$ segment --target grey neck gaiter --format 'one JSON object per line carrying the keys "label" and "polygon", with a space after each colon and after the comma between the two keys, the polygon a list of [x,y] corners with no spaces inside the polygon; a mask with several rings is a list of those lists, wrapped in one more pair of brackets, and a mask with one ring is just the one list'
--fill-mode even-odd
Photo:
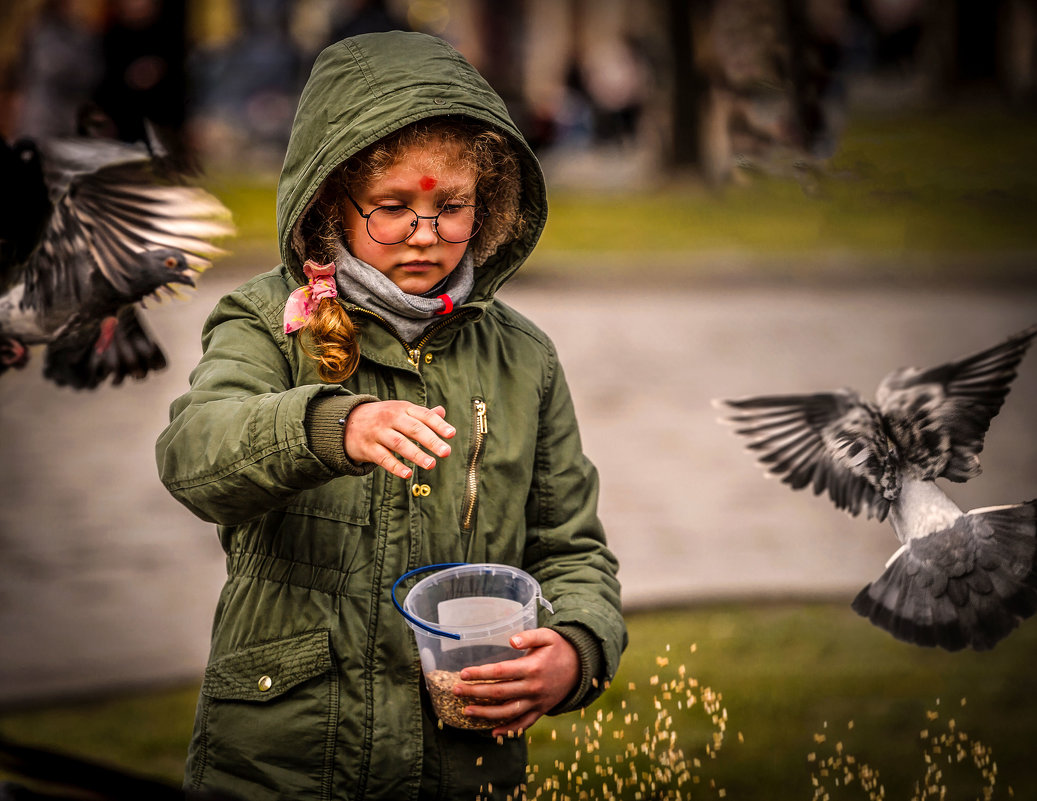
{"label": "grey neck gaiter", "polygon": [[[404,292],[383,274],[370,265],[357,258],[342,248],[336,260],[336,282],[340,295],[356,305],[385,318],[408,343],[416,340],[436,316],[461,305],[467,300],[474,283],[473,257],[467,250],[457,267],[438,285],[424,295],[411,295]],[[449,297],[449,304],[443,297]]]}

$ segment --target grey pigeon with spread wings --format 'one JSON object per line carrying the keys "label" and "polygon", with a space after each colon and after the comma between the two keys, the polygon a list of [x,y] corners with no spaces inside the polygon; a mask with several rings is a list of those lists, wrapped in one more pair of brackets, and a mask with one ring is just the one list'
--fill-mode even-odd
{"label": "grey pigeon with spread wings", "polygon": [[176,293],[175,285],[194,286],[194,277],[222,252],[212,241],[234,233],[228,210],[213,196],[201,188],[184,185],[168,170],[161,154],[153,154],[148,147],[95,138],[72,138],[35,143],[3,144],[3,173],[7,210],[0,231],[0,372],[26,364],[29,345],[47,345],[43,374],[56,383],[80,389],[94,388],[109,378],[117,385],[127,376],[141,378],[165,365],[165,356],[137,311],[145,299]]}
{"label": "grey pigeon with spread wings", "polygon": [[766,470],[796,490],[811,487],[815,494],[826,493],[836,507],[882,521],[888,519],[902,545],[887,562],[885,572],[856,595],[852,609],[901,640],[950,650],[991,648],[1037,609],[1037,501],[962,511],[935,482],[940,478],[962,483],[980,474],[979,457],[990,422],[1000,411],[1023,356],[1037,334],[1037,324],[980,353],[930,369],[902,368],[887,375],[877,390],[875,403],[867,402],[852,390],[717,401],[731,412],[724,421],[733,424]]}

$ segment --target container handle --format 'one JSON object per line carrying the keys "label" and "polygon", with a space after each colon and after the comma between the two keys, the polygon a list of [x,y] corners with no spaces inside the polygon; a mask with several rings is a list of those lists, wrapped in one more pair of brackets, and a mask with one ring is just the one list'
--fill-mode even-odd
{"label": "container handle", "polygon": [[461,640],[460,634],[438,630],[407,613],[397,599],[397,587],[403,581],[417,574],[431,570],[462,566],[468,563],[460,562],[454,563],[444,563],[422,566],[409,571],[402,575],[394,582],[391,592],[392,600],[396,608],[409,623],[431,634],[450,639]]}
{"label": "container handle", "polygon": [[[433,635],[458,641],[462,638],[460,634],[436,629],[407,613],[397,599],[397,588],[401,582],[417,574],[432,570],[463,566],[470,563],[456,562],[454,563],[442,563],[423,566],[413,569],[400,576],[394,583],[391,590],[391,596],[394,605],[401,615],[411,624]],[[538,591],[537,596],[539,603],[551,613],[554,611],[551,603]]]}

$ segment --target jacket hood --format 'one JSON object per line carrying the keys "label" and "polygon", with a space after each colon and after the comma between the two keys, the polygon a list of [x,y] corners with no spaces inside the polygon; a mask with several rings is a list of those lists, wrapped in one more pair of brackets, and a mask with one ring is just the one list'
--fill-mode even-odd
{"label": "jacket hood", "polygon": [[356,36],[330,45],[318,56],[300,98],[277,190],[277,221],[279,248],[283,263],[297,280],[303,281],[302,260],[293,247],[293,230],[330,172],[370,144],[417,120],[446,115],[459,115],[489,124],[509,137],[522,165],[520,204],[526,223],[520,236],[505,242],[478,267],[472,300],[487,298],[518,269],[536,244],[547,218],[546,188],[540,165],[509,115],[503,101],[478,72],[456,50],[440,38],[418,33],[394,31]]}

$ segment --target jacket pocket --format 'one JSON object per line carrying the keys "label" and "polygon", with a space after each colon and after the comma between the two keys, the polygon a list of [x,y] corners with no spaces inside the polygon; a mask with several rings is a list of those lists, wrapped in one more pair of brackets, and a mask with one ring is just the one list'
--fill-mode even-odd
{"label": "jacket pocket", "polygon": [[213,660],[205,671],[199,714],[189,758],[189,779],[193,788],[221,790],[254,801],[267,799],[330,798],[338,712],[338,684],[331,656],[327,630],[319,630],[247,647]]}
{"label": "jacket pocket", "polygon": [[373,476],[369,474],[365,476],[349,476],[335,479],[318,488],[301,491],[284,507],[286,511],[357,526],[367,525],[370,521]]}

